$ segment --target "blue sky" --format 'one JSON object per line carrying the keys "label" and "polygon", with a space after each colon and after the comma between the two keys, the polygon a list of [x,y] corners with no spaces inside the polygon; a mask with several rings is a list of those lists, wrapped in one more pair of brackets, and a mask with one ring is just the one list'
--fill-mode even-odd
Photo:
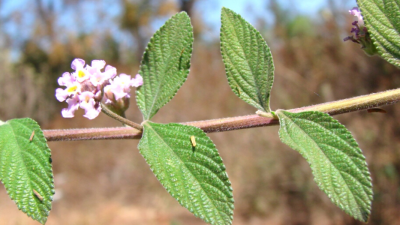
{"label": "blue sky", "polygon": [[[203,15],[204,20],[208,25],[217,26],[219,27],[220,13],[220,9],[223,7],[227,7],[240,14],[247,20],[254,23],[256,17],[264,17],[268,19],[271,19],[267,9],[268,0],[198,0],[196,5]],[[327,0],[277,0],[283,7],[291,10],[291,11],[309,15],[316,14],[320,8],[326,6]],[[119,6],[119,4],[113,4],[115,0],[103,0],[101,1],[96,1],[90,2],[84,6],[88,10],[82,12],[82,16],[86,17],[84,23],[85,29],[89,29],[94,26],[98,26],[90,15],[91,8],[102,8],[106,10],[106,13],[110,18],[119,15],[122,9]],[[0,9],[0,15],[5,15],[17,8],[26,8],[28,10],[32,8],[28,4],[34,4],[34,1],[28,0],[4,0]],[[56,11],[60,11],[63,12],[63,16],[68,18],[68,10],[61,9],[61,6],[57,0],[41,0],[45,2],[52,2],[56,7]],[[356,5],[355,0],[341,0],[349,9]],[[35,18],[27,18],[31,21]],[[65,17],[64,21],[69,21]]]}
{"label": "blue sky", "polygon": [[[197,3],[204,11],[205,15],[204,18],[207,22],[212,23],[219,23],[220,11],[221,7],[226,7],[240,14],[247,20],[251,22],[255,19],[256,16],[261,16],[267,18],[270,16],[267,10],[267,4],[271,1],[265,0],[201,0]],[[285,9],[289,9],[290,12],[294,12],[302,14],[313,15],[317,15],[318,11],[322,8],[327,7],[327,0],[278,0],[279,4]],[[343,8],[351,8],[357,5],[355,0],[337,0],[339,5],[343,4]]]}
{"label": "blue sky", "polygon": [[[256,20],[258,18],[264,18],[268,25],[272,25],[274,23],[274,19],[268,8],[269,0],[199,0],[196,4],[197,8],[202,14],[204,22],[211,28],[211,32],[205,34],[211,39],[219,38],[220,20],[220,12],[222,7],[228,8],[238,13],[253,25],[257,25]],[[294,14],[304,14],[309,16],[318,20],[320,15],[319,11],[324,8],[326,9],[328,0],[277,0],[280,5],[283,9],[287,10],[292,14],[289,16],[294,16]],[[355,0],[336,0],[336,4],[344,10],[350,9],[357,5]]]}
{"label": "blue sky", "polygon": [[[115,4],[116,0],[107,0],[87,1],[79,9],[71,8],[63,9],[58,0],[41,0],[47,3],[51,2],[55,4],[56,12],[61,12],[57,21],[57,25],[62,30],[80,32],[91,32],[95,31],[100,32],[106,29],[111,29],[115,36],[124,42],[130,42],[125,34],[121,32],[115,22],[122,9],[119,4]],[[210,39],[218,38],[219,34],[220,20],[220,11],[222,7],[227,7],[240,14],[250,23],[255,24],[256,18],[263,17],[269,24],[273,24],[273,18],[267,8],[268,0],[198,0],[196,3],[196,11],[199,12],[205,24],[211,28],[211,32],[208,34]],[[29,0],[3,0],[0,10],[0,14],[3,18],[8,15],[16,9],[22,9],[23,13],[21,16],[22,24],[18,27],[10,23],[2,24],[1,30],[10,34],[14,38],[14,44],[18,45],[31,35],[34,26],[34,21],[39,18],[34,18],[32,11],[34,8],[35,1]],[[305,14],[318,17],[318,12],[321,8],[326,7],[327,0],[278,0],[282,7],[290,10],[291,13]],[[339,0],[344,9],[349,9],[356,5],[355,0]],[[165,21],[159,21],[152,26],[155,30],[165,22]],[[102,18],[98,18],[95,10],[105,11]],[[78,14],[83,16],[77,19],[70,16],[78,10]],[[0,39],[0,45],[2,40]]]}
{"label": "blue sky", "polygon": [[[213,31],[211,35],[218,36],[219,29],[220,25],[220,12],[222,7],[228,8],[240,14],[248,21],[252,24],[255,24],[257,17],[261,17],[266,19],[266,21],[269,21],[269,24],[273,24],[273,19],[272,15],[268,11],[267,5],[269,1],[263,0],[200,0],[197,4],[198,9],[202,11],[204,14],[203,18],[205,23],[211,27]],[[295,12],[302,14],[317,14],[318,10],[325,6],[327,0],[278,0],[279,4],[285,9],[289,9],[291,12]]]}
{"label": "blue sky", "polygon": [[[211,0],[204,0],[199,2],[199,5],[205,5],[210,11],[207,11],[207,17],[205,18],[207,22],[218,21],[220,16],[220,10],[222,7],[226,7],[240,14],[248,20],[250,21],[255,19],[255,15],[260,16],[267,16],[267,5],[269,1],[261,0],[219,0],[215,1]],[[305,13],[309,14],[316,13],[320,8],[324,6],[326,0],[281,0],[277,1],[285,8],[288,8],[292,6],[293,10],[297,10],[301,13]],[[208,7],[206,6],[214,6],[212,7]]]}

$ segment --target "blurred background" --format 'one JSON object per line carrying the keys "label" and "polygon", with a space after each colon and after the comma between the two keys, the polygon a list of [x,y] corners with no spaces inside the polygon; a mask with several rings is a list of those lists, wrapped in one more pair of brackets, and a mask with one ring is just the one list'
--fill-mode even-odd
{"label": "blurred background", "polygon": [[[136,74],[143,51],[152,34],[172,15],[183,10],[191,16],[195,37],[192,65],[188,79],[172,101],[160,110],[152,120],[158,122],[182,122],[252,114],[256,110],[235,96],[228,86],[219,47],[220,8],[224,6],[238,12],[261,32],[271,49],[275,64],[275,82],[272,91],[271,109],[286,109],[335,100],[396,88],[400,86],[400,73],[398,69],[378,57],[367,57],[355,43],[343,42],[343,38],[350,35],[351,23],[354,19],[347,11],[356,5],[355,0],[255,0],[251,1],[241,0],[103,0],[0,0],[0,119],[5,120],[18,117],[30,117],[38,121],[44,129],[120,126],[120,124],[102,115],[92,121],[83,118],[80,110],[73,119],[63,119],[59,112],[68,105],[57,101],[54,96],[58,78],[64,71],[71,71],[70,65],[73,58],[81,58],[89,62],[93,59],[103,59],[118,69],[118,73]],[[138,140],[102,141],[51,142],[56,195],[47,224],[101,224],[159,224],[163,225],[206,224],[179,205],[161,186],[137,150]],[[234,225],[289,224],[360,224],[335,206],[316,185],[307,162],[296,152],[281,143],[277,133],[277,126],[209,134],[224,160],[234,191],[235,204]],[[359,112],[335,117],[353,133],[365,155],[373,178],[374,198],[369,224],[400,224],[400,123],[400,105],[386,106],[387,114]],[[7,195],[4,186],[0,184],[0,225],[39,224],[20,212]],[[132,97],[131,107],[126,117],[140,123],[141,116]]]}

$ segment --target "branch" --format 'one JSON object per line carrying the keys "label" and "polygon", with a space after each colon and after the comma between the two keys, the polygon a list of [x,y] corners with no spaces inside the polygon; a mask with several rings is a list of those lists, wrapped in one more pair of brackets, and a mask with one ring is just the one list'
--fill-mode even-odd
{"label": "branch", "polygon": [[[291,112],[318,111],[327,113],[331,115],[335,115],[369,109],[396,103],[400,100],[400,88],[392,90],[360,96],[342,100],[303,107],[289,110]],[[50,130],[42,130],[47,141],[63,141],[86,140],[124,139],[139,139],[142,133],[141,131],[133,128],[125,127],[118,127],[114,128],[100,128],[78,129]],[[262,116],[256,114],[252,115],[226,118],[191,122],[182,123],[182,124],[195,126],[200,128],[207,133],[218,132],[242,129],[256,127],[279,125],[279,120],[270,113],[260,113]]]}

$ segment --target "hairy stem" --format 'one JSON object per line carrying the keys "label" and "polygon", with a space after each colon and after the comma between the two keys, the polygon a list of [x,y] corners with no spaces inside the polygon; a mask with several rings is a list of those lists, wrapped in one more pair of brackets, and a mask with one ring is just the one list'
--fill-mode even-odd
{"label": "hairy stem", "polygon": [[[400,88],[383,92],[375,93],[342,100],[309,106],[287,110],[291,112],[318,111],[334,115],[364,110],[368,109],[396,103],[396,102],[400,101]],[[127,127],[120,127],[116,128],[100,128],[78,129],[56,130],[43,130],[45,136],[48,141],[59,141],[111,139],[139,139],[142,133],[140,129],[135,129]],[[243,116],[218,119],[181,123],[181,124],[196,126],[208,133],[235,130],[256,127],[276,125],[279,124],[279,120],[270,113],[258,113],[258,114]]]}

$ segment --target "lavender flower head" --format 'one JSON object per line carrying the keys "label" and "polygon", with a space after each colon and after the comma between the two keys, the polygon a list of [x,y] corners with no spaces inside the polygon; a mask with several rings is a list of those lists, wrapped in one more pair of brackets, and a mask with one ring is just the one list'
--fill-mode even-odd
{"label": "lavender flower head", "polygon": [[[112,109],[120,114],[124,112],[129,104],[130,92],[130,87],[140,87],[143,83],[143,79],[138,73],[134,79],[130,79],[130,75],[122,74],[120,76],[116,76],[117,73],[116,68],[106,64],[104,60],[93,60],[90,65],[85,65],[85,60],[77,58],[71,62],[71,68],[76,71],[71,73],[65,72],[58,80],[58,84],[66,88],[57,88],[55,95],[58,101],[62,102],[65,101],[68,103],[68,107],[63,109],[61,113],[64,118],[73,118],[75,112],[79,107],[85,110],[84,118],[92,119],[96,118],[101,112],[101,101],[103,100],[108,105],[112,105]],[[101,70],[105,67],[104,71]]]}
{"label": "lavender flower head", "polygon": [[365,53],[369,55],[373,55],[377,53],[377,51],[370,37],[370,35],[364,23],[363,17],[361,14],[361,12],[358,7],[353,7],[353,9],[349,10],[349,13],[354,16],[357,17],[357,21],[352,22],[353,27],[352,27],[351,31],[354,35],[349,36],[343,39],[344,41],[348,41],[349,40],[355,43],[360,44]]}

